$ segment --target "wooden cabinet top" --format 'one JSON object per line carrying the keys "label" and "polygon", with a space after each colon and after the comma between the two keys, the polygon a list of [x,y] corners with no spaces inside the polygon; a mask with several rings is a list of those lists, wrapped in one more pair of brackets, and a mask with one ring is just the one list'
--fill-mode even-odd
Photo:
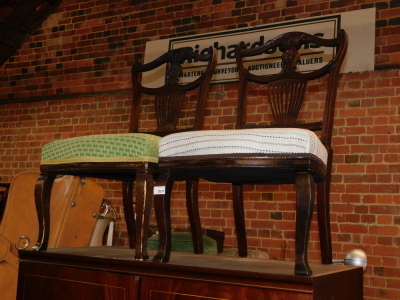
{"label": "wooden cabinet top", "polygon": [[[138,261],[133,259],[135,252],[131,249],[120,247],[87,247],[83,248],[59,248],[49,249],[45,252],[27,251],[23,250],[19,252],[21,261],[52,264],[98,270],[116,272],[141,276],[153,276],[165,278],[186,279],[260,287],[295,285],[298,290],[311,290],[320,285],[346,275],[351,281],[357,278],[362,283],[362,268],[347,266],[340,264],[324,265],[316,263],[312,265],[313,276],[296,276],[293,272],[294,262],[258,259],[252,258],[237,258],[220,255],[198,255],[189,253],[177,252],[172,253],[170,263],[155,263],[151,261]],[[150,251],[150,257],[155,254]]]}

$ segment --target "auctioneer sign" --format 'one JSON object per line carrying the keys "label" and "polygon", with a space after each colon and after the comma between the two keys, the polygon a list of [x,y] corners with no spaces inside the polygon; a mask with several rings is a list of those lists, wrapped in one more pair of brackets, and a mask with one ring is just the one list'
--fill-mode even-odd
{"label": "auctioneer sign", "polygon": [[[185,47],[189,47],[201,54],[207,53],[210,46],[214,46],[218,51],[218,63],[211,83],[221,83],[234,82],[238,80],[238,70],[236,65],[235,54],[237,46],[240,41],[246,42],[248,47],[252,48],[260,46],[269,40],[283,33],[293,31],[301,31],[328,39],[336,37],[338,30],[343,28],[348,33],[349,45],[346,57],[342,69],[343,73],[369,71],[374,69],[375,23],[375,8],[310,18],[283,22],[254,27],[174,38],[146,42],[145,63],[153,60],[170,50]],[[333,48],[326,47],[319,47],[311,44],[305,46],[300,50],[302,57],[298,65],[298,71],[310,71],[321,67],[329,62],[335,54]],[[270,74],[277,73],[281,70],[280,60],[281,52],[277,49],[272,49],[268,53],[258,56],[249,58],[246,62],[247,66],[252,73],[259,74]],[[184,66],[180,82],[192,81],[197,78],[206,63],[191,61]],[[165,76],[165,69],[159,68],[150,75],[143,78],[143,84],[147,86],[160,86],[164,84]]]}

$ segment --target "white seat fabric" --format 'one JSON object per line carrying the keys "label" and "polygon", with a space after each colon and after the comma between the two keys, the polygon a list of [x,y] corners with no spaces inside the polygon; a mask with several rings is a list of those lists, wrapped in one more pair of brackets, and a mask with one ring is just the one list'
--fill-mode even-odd
{"label": "white seat fabric", "polygon": [[169,135],[163,138],[159,142],[159,157],[194,156],[224,154],[259,153],[268,154],[312,154],[316,156],[326,164],[327,160],[327,151],[315,133],[306,129],[290,128],[264,128],[260,129],[222,130],[195,131],[178,133]]}

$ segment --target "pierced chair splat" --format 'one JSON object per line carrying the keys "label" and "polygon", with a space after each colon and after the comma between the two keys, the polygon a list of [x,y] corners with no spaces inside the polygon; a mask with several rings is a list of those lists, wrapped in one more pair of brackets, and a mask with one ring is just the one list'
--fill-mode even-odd
{"label": "pierced chair splat", "polygon": [[[134,258],[140,260],[148,260],[147,247],[148,229],[153,197],[154,177],[157,171],[158,155],[158,141],[167,134],[184,130],[197,130],[201,128],[204,116],[206,96],[208,92],[210,81],[216,65],[216,50],[210,46],[208,53],[200,55],[187,48],[171,50],[151,62],[143,64],[136,60],[132,67],[133,98],[129,133],[92,135],[66,139],[48,143],[42,149],[40,176],[36,184],[35,193],[35,198],[39,221],[39,235],[37,243],[33,249],[43,251],[47,250],[49,234],[49,204],[52,185],[57,175],[71,175],[85,177],[117,180],[122,182],[122,196],[130,248],[135,248]],[[140,114],[143,109],[151,110],[151,107],[143,108],[144,97],[147,105],[153,105],[156,118],[155,122],[157,128],[152,132],[139,132],[139,120]],[[179,77],[182,71],[182,63],[195,61],[202,70],[202,74],[187,83],[179,83]],[[193,116],[188,116],[181,110],[191,104],[196,112]],[[154,87],[150,87],[153,81],[164,75],[166,82]],[[149,73],[151,77],[150,82],[144,86],[141,79]],[[196,180],[189,182],[188,186],[196,186]],[[193,122],[187,121],[193,118]],[[180,119],[185,117],[184,122]],[[134,206],[136,211],[136,220],[135,215]]]}
{"label": "pierced chair splat", "polygon": [[[174,177],[183,174],[216,182],[232,183],[233,207],[239,252],[239,256],[247,257],[247,249],[243,195],[243,184],[295,184],[296,194],[295,275],[312,275],[307,258],[307,247],[315,194],[317,189],[318,217],[321,245],[322,263],[332,263],[332,250],[330,236],[329,205],[329,189],[332,158],[331,141],[335,103],[339,72],[347,49],[347,36],[344,30],[340,30],[334,39],[324,39],[301,32],[292,32],[283,34],[269,41],[257,48],[247,49],[244,42],[239,43],[236,54],[239,73],[239,94],[237,124],[235,130],[213,130],[174,134],[163,138],[159,143],[159,169],[161,173],[156,185],[166,185],[166,195],[155,195],[155,208],[160,230],[160,248],[154,260],[164,262],[169,260],[171,239],[170,235],[169,196]],[[326,85],[326,93],[322,120],[298,120],[300,110],[304,108],[303,101],[307,92],[307,82],[328,76],[327,80],[317,80],[317,85]],[[268,124],[252,123],[248,122],[248,97],[250,88],[259,90],[261,95],[266,86],[268,92],[266,96],[270,108],[271,120]],[[304,45],[317,45],[329,49],[333,59],[323,64],[319,69],[301,72],[297,69],[300,59],[299,49]],[[281,59],[282,70],[278,73],[270,75],[252,73],[245,65],[257,60],[257,56],[265,53],[274,48],[283,52]]]}

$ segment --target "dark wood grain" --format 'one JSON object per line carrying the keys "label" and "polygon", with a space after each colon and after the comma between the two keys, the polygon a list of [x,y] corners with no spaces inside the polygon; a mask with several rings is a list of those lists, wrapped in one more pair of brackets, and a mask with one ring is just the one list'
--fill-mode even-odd
{"label": "dark wood grain", "polygon": [[55,299],[60,300],[86,300],[90,299],[103,300],[125,300],[138,299],[138,290],[139,278],[132,276],[108,272],[102,272],[89,270],[30,263],[25,263],[20,265],[20,273],[24,274],[19,286],[18,299],[33,300]]}
{"label": "dark wood grain", "polygon": [[[337,265],[310,264],[313,270],[313,276],[297,276],[293,274],[294,262],[245,258],[238,258],[216,255],[200,255],[176,252],[171,257],[169,264],[161,264],[150,261],[137,261],[129,248],[111,247],[92,247],[88,248],[57,248],[43,252],[20,250],[21,266],[19,277],[19,288],[17,300],[38,299],[44,300],[65,298],[24,298],[24,290],[33,289],[33,281],[38,286],[48,283],[54,284],[60,288],[58,293],[64,293],[63,284],[71,290],[75,291],[80,290],[86,295],[86,285],[95,283],[101,286],[92,292],[95,296],[99,289],[105,289],[109,286],[125,288],[131,294],[137,295],[137,291],[140,290],[139,298],[128,298],[141,300],[154,299],[230,299],[234,300],[275,299],[362,300],[363,291],[362,287],[363,271],[361,267],[354,267],[337,264]],[[114,298],[85,298],[89,299],[116,299]],[[154,251],[150,250],[148,254],[153,255]],[[38,283],[37,275],[41,278]]]}

